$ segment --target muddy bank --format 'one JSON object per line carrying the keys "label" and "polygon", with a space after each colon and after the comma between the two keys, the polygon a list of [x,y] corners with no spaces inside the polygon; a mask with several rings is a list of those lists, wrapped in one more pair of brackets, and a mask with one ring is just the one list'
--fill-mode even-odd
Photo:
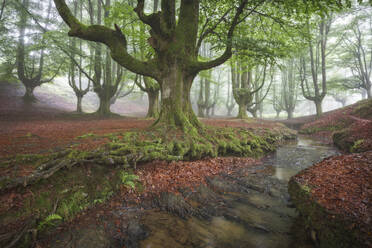
{"label": "muddy bank", "polygon": [[336,150],[306,141],[300,140],[300,142],[284,146],[263,160],[248,164],[230,172],[207,177],[205,183],[195,188],[180,188],[177,193],[168,193],[164,192],[157,195],[143,198],[138,205],[135,199],[123,198],[113,200],[108,204],[94,210],[66,225],[51,235],[43,237],[38,243],[41,247],[190,247],[312,247],[311,241],[301,236],[301,240],[295,239],[295,234],[293,228],[294,221],[297,215],[289,200],[287,185],[289,177],[300,170],[309,166],[318,159],[334,154]]}

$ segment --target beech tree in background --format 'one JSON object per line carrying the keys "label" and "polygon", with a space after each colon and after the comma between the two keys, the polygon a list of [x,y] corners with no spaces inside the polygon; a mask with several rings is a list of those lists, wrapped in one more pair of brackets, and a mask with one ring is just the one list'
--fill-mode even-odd
{"label": "beech tree in background", "polygon": [[286,111],[287,113],[287,118],[289,119],[293,118],[293,113],[295,109],[297,103],[298,97],[298,78],[296,72],[295,64],[295,60],[294,58],[290,58],[286,60],[285,66],[281,72],[282,76],[281,95],[282,99],[281,103],[282,105],[282,109]]}
{"label": "beech tree in background", "polygon": [[[322,102],[327,93],[327,85],[326,62],[327,53],[326,53],[328,38],[333,18],[321,16],[317,29],[313,29],[317,32],[313,35],[310,21],[308,21],[305,30],[305,39],[308,45],[307,49],[309,54],[304,54],[301,58],[299,67],[301,86],[303,96],[314,103],[316,107],[316,113],[318,117],[322,115]],[[309,73],[308,64],[310,64],[310,81],[308,75]],[[321,79],[318,79],[320,75]]]}
{"label": "beech tree in background", "polygon": [[[18,79],[19,79],[26,89],[24,97],[25,101],[32,101],[36,100],[33,92],[36,87],[52,81],[57,75],[61,66],[55,69],[54,73],[49,78],[45,79],[46,76],[51,73],[50,69],[53,68],[52,63],[45,65],[46,55],[46,43],[44,37],[37,37],[37,33],[33,38],[36,40],[40,38],[40,44],[38,49],[30,51],[30,44],[25,44],[26,32],[28,25],[29,27],[28,18],[28,14],[25,10],[31,7],[29,6],[34,3],[29,0],[23,0],[22,4],[25,8],[19,8],[19,33],[16,62]],[[52,1],[50,0],[47,9],[47,16],[45,20],[45,24],[44,29],[48,30],[48,25],[50,22],[52,7]],[[38,35],[42,36],[42,34]]]}

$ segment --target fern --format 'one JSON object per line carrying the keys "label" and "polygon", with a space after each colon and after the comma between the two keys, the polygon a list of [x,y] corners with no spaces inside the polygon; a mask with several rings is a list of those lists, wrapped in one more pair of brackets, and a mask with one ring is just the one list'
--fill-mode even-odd
{"label": "fern", "polygon": [[132,188],[133,189],[135,188],[135,184],[139,179],[139,177],[137,175],[133,174],[131,174],[125,171],[121,171],[119,175],[122,183],[123,184]]}
{"label": "fern", "polygon": [[38,226],[38,230],[42,230],[43,229],[47,226],[54,225],[53,221],[60,220],[64,219],[59,215],[57,214],[51,214],[47,216],[44,220],[40,222]]}

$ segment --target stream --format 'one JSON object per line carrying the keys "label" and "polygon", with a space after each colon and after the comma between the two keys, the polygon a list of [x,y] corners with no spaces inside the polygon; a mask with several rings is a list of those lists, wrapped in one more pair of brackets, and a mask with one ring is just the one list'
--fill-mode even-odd
{"label": "stream", "polygon": [[[261,166],[250,169],[249,177],[239,178],[241,189],[220,190],[222,201],[225,207],[220,216],[214,216],[206,221],[195,217],[184,220],[179,219],[167,213],[155,211],[145,215],[143,219],[144,223],[150,230],[149,236],[144,240],[140,242],[140,247],[152,248],[159,247],[253,247],[261,248],[272,247],[299,247],[294,245],[294,241],[291,235],[291,227],[296,216],[295,210],[289,207],[287,188],[287,184],[290,178],[298,172],[327,157],[338,153],[334,148],[319,144],[312,140],[300,136],[297,141],[282,146],[274,153],[264,159],[264,165],[271,169],[265,173],[259,174]],[[229,188],[230,180],[216,179],[210,181],[209,185],[219,189]],[[305,247],[311,247],[310,243]]]}
{"label": "stream", "polygon": [[[185,190],[179,195],[165,193],[158,197],[149,205],[141,207],[123,207],[112,210],[112,215],[121,220],[121,227],[115,226],[107,220],[104,231],[101,225],[90,227],[86,230],[73,230],[67,235],[55,237],[52,247],[117,247],[170,248],[196,247],[221,248],[245,247],[260,248],[276,248],[292,247],[301,248],[314,247],[309,241],[298,239],[297,231],[294,225],[297,214],[290,201],[287,191],[287,184],[291,176],[317,162],[327,157],[338,153],[335,148],[323,145],[301,136],[296,141],[283,145],[275,152],[265,157],[262,163],[241,169],[236,175],[223,175],[207,179],[207,185],[203,185],[193,190]],[[73,245],[63,241],[74,240]],[[124,237],[118,233],[125,233]]]}

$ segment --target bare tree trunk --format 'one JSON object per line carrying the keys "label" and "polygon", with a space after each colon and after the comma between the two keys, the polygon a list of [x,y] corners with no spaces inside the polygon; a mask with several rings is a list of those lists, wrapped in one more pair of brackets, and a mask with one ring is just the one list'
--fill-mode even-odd
{"label": "bare tree trunk", "polygon": [[320,117],[321,116],[323,112],[322,111],[322,101],[315,101],[314,104],[315,102],[316,109],[316,113],[317,117]]}
{"label": "bare tree trunk", "polygon": [[77,108],[76,112],[79,113],[83,113],[82,108],[82,97],[81,95],[77,95]]}

